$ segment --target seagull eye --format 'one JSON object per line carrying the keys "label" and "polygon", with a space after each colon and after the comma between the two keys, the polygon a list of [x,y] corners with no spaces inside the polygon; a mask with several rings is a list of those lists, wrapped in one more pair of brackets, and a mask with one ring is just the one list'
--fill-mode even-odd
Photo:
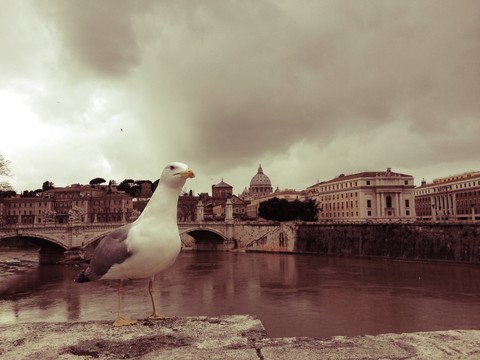
{"label": "seagull eye", "polygon": [[168,168],[173,171],[175,168],[176,167],[172,165]]}

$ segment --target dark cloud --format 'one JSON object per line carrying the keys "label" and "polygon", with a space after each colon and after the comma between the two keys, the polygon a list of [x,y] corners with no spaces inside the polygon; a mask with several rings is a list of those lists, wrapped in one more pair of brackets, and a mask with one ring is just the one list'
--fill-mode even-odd
{"label": "dark cloud", "polygon": [[118,76],[127,73],[136,67],[142,58],[133,26],[133,20],[139,8],[137,1],[114,0],[99,1],[87,0],[79,2],[70,2],[58,1],[42,2],[38,4],[47,21],[52,21],[56,29],[56,34],[62,45],[62,50],[63,64],[68,66],[71,71],[76,71],[75,67],[79,66],[81,70],[90,71],[97,75],[110,76]]}
{"label": "dark cloud", "polygon": [[[34,110],[42,120],[57,125],[79,137],[105,133],[104,137],[94,137],[96,152],[122,173],[160,168],[165,161],[179,159],[199,165],[210,179],[225,173],[238,178],[248,168],[254,173],[259,162],[283,179],[283,169],[290,164],[302,168],[306,166],[313,175],[291,174],[294,184],[284,183],[286,187],[308,186],[311,180],[376,167],[398,166],[406,171],[433,168],[437,175],[437,164],[471,163],[480,156],[480,147],[475,145],[480,109],[480,4],[476,1],[447,2],[325,1],[204,1],[92,1],[70,2],[46,1],[29,6],[9,6],[10,15],[25,12],[28,18],[17,21],[22,39],[19,48],[4,35],[11,52],[3,61],[1,73],[8,80],[7,69],[19,69],[15,64],[34,69],[32,78],[24,76],[25,85],[19,90],[30,94]],[[12,35],[17,24],[4,15],[0,28]],[[20,72],[9,77],[17,87]],[[240,180],[248,185],[250,172]],[[35,39],[45,41],[43,46],[36,45]],[[115,130],[121,127],[125,129],[122,135]],[[35,25],[33,31],[28,29],[29,22]]]}

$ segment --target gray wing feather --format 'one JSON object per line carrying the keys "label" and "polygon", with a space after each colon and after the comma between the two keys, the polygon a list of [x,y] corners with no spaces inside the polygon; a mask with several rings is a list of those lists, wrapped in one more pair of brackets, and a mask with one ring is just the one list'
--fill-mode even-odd
{"label": "gray wing feather", "polygon": [[88,268],[86,270],[84,274],[88,276],[89,280],[97,280],[107,273],[110,268],[115,264],[119,264],[125,261],[128,257],[132,255],[128,250],[125,240],[127,239],[129,229],[131,228],[132,224],[128,224],[113,231],[105,236],[100,242],[95,251]]}

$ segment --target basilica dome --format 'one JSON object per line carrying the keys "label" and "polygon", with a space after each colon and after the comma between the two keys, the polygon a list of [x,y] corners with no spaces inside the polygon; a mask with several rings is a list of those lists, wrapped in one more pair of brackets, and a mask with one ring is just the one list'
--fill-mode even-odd
{"label": "basilica dome", "polygon": [[273,192],[271,182],[268,176],[264,174],[260,164],[257,174],[253,176],[250,182],[249,193],[252,196],[258,196],[268,194]]}
{"label": "basilica dome", "polygon": [[264,174],[261,165],[260,165],[258,169],[258,171],[256,175],[254,175],[250,182],[250,187],[256,187],[260,186],[261,187],[265,187],[265,186],[269,187],[271,186],[271,182],[268,176]]}

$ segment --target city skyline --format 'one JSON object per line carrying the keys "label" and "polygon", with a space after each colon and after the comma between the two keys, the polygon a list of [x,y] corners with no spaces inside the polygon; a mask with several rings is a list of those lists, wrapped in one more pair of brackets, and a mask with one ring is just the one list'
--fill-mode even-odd
{"label": "city skyline", "polygon": [[157,180],[166,162],[185,161],[198,175],[188,186],[196,193],[207,192],[223,178],[240,194],[261,165],[275,187],[301,189],[342,174],[386,170],[413,175],[417,187],[421,181],[479,169],[480,95],[480,31],[478,22],[479,2],[420,2],[349,1],[287,2],[123,2],[113,1],[91,2],[2,2],[0,37],[4,50],[0,65],[0,152],[10,163],[12,177],[7,179],[18,192],[37,189],[47,180],[60,187],[101,177],[119,182],[126,178]]}

